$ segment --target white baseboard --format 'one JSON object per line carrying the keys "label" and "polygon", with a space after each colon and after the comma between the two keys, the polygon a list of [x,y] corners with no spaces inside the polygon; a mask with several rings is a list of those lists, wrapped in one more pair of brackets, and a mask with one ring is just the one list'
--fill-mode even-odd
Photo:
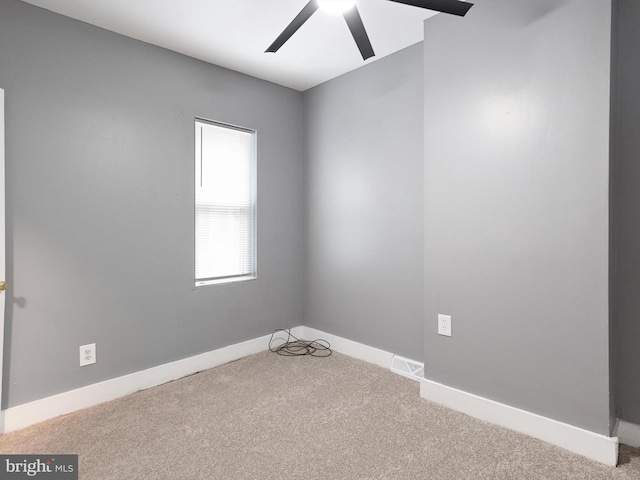
{"label": "white baseboard", "polygon": [[[10,408],[0,413],[0,433],[6,433],[24,428],[39,422],[121,397],[236,360],[240,358],[267,350],[271,334],[258,338],[84,387]],[[427,380],[422,380],[420,391],[421,397],[477,418],[529,435],[608,465],[616,465],[618,454],[618,438],[604,436],[499,403]],[[391,368],[393,357],[392,353],[301,325],[290,330],[296,337],[307,340],[324,339],[330,342],[332,350],[386,368]],[[622,442],[632,446],[640,446],[640,426],[620,421],[619,434]]]}
{"label": "white baseboard", "polygon": [[326,340],[330,343],[331,349],[343,354],[386,368],[390,368],[393,360],[393,354],[383,350],[330,334],[308,327],[302,326],[300,336],[296,334],[297,337],[310,341],[318,339],[322,339]]}
{"label": "white baseboard", "polygon": [[636,448],[640,448],[640,425],[624,421],[625,420],[619,420],[617,426],[617,435],[620,443]]}
{"label": "white baseboard", "polygon": [[421,383],[420,393],[421,397],[471,416],[539,439],[607,465],[616,466],[618,458],[618,438],[605,436],[506,405],[425,379]]}
{"label": "white baseboard", "polygon": [[[13,407],[1,412],[0,419],[0,433],[6,433],[24,428],[39,422],[115,399],[205,370],[257,353],[267,350],[271,334],[215,350],[94,384]],[[303,334],[300,327],[291,328],[293,334],[299,337]]]}

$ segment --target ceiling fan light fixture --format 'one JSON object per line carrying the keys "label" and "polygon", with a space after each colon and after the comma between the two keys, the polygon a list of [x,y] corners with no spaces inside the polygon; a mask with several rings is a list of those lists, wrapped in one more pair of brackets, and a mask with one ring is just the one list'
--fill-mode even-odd
{"label": "ceiling fan light fixture", "polygon": [[[318,9],[337,14],[342,14],[347,24],[357,46],[364,60],[375,56],[373,49],[357,7],[356,0],[310,0],[268,48],[265,52],[274,53],[278,51]],[[393,2],[463,17],[474,4],[465,1],[457,0],[387,0]]]}
{"label": "ceiling fan light fixture", "polygon": [[318,4],[321,10],[334,14],[338,14],[343,13],[353,8],[356,4],[356,0],[318,0]]}

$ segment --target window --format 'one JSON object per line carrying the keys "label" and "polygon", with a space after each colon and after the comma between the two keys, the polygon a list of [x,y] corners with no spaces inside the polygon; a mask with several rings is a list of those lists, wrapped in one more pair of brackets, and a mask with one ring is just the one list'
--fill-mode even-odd
{"label": "window", "polygon": [[195,286],[244,280],[256,278],[256,202],[255,198],[256,158],[256,131],[197,119],[195,124]]}

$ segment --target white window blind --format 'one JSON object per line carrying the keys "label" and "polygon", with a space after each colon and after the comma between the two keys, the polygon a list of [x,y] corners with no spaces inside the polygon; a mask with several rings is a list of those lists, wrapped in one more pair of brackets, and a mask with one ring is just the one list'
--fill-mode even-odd
{"label": "white window blind", "polygon": [[256,131],[205,121],[195,120],[195,285],[250,279],[256,277],[255,178]]}

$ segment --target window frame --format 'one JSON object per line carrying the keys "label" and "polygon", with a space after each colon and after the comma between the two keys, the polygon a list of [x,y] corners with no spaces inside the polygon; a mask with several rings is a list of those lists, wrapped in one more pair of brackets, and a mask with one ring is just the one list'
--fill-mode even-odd
{"label": "window frame", "polygon": [[[212,285],[223,285],[249,281],[257,279],[258,273],[257,262],[257,229],[258,225],[257,214],[257,130],[223,122],[208,119],[201,117],[194,117],[194,124],[194,184],[193,204],[194,212],[194,226],[193,230],[194,238],[194,259],[193,270],[195,287],[200,287]],[[197,228],[196,219],[198,202],[197,198],[198,160],[202,161],[202,136],[200,135],[200,149],[201,159],[197,158],[198,147],[197,143],[199,134],[199,124],[209,125],[243,132],[251,135],[251,158],[250,162],[251,170],[251,220],[252,224],[251,255],[251,273],[198,279],[196,275],[197,267],[197,259],[196,236]]]}

